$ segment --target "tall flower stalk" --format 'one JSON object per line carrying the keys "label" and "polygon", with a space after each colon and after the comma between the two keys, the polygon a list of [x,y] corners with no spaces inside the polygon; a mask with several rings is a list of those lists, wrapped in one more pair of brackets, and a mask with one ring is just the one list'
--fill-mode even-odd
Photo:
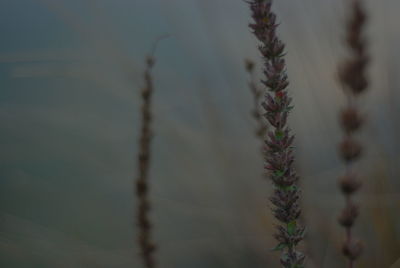
{"label": "tall flower stalk", "polygon": [[155,247],[151,239],[151,225],[148,213],[150,209],[150,201],[148,195],[149,186],[148,183],[149,178],[148,178],[150,159],[150,148],[152,135],[151,126],[152,119],[151,108],[153,88],[153,84],[151,72],[154,64],[154,59],[152,56],[148,56],[146,62],[146,68],[144,74],[145,85],[142,90],[141,95],[143,103],[141,109],[141,131],[139,143],[139,148],[138,163],[139,173],[136,182],[136,193],[138,201],[137,218],[138,222],[137,223],[140,230],[138,241],[145,268],[152,268],[156,267],[154,255]]}
{"label": "tall flower stalk", "polygon": [[339,183],[342,193],[345,195],[346,205],[339,217],[339,223],[346,229],[346,236],[342,251],[345,256],[348,260],[348,267],[353,268],[355,260],[358,258],[362,250],[362,246],[359,240],[355,239],[352,228],[359,213],[358,207],[353,200],[353,196],[362,185],[354,169],[354,162],[360,158],[362,151],[362,147],[353,135],[359,131],[363,123],[363,119],[357,107],[357,101],[360,94],[364,92],[368,85],[365,72],[368,62],[368,56],[366,52],[366,43],[363,37],[363,31],[366,20],[366,15],[360,0],[352,0],[351,7],[351,16],[348,22],[347,31],[346,42],[350,50],[351,54],[340,70],[340,78],[347,96],[347,106],[341,111],[340,118],[341,126],[344,132],[344,137],[339,147],[340,155],[346,166],[345,175],[340,178]]}
{"label": "tall flower stalk", "polygon": [[286,72],[286,64],[284,58],[284,50],[285,46],[281,40],[277,37],[276,32],[278,25],[276,21],[276,15],[271,11],[272,0],[253,0],[248,1],[252,13],[252,17],[254,22],[249,25],[256,37],[261,43],[259,49],[264,61],[264,70],[265,80],[261,82],[266,86],[267,90],[264,101],[262,105],[265,110],[265,117],[271,126],[265,141],[266,147],[266,169],[273,184],[274,188],[273,195],[270,199],[273,206],[272,210],[275,217],[279,222],[275,236],[279,244],[274,249],[281,251],[281,256],[280,260],[282,267],[289,268],[297,268],[304,267],[305,255],[297,250],[297,246],[304,236],[305,228],[300,226],[298,220],[301,212],[299,204],[300,193],[297,184],[299,178],[296,174],[293,166],[294,160],[293,144],[294,138],[287,124],[288,116],[293,107],[291,105],[292,99],[289,95],[287,89],[289,84]]}

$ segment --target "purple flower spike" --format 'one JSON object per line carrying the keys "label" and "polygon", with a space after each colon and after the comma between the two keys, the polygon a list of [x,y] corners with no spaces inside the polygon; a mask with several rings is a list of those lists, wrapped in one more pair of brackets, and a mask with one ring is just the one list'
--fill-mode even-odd
{"label": "purple flower spike", "polygon": [[271,10],[272,0],[254,0],[248,1],[252,13],[253,23],[249,25],[254,34],[261,43],[259,50],[263,58],[265,79],[261,82],[268,89],[262,106],[265,110],[264,116],[272,127],[266,136],[265,145],[266,163],[265,167],[274,186],[274,192],[270,200],[273,206],[272,211],[275,217],[280,223],[277,227],[277,232],[274,237],[278,240],[278,244],[275,249],[281,251],[281,256],[280,260],[282,267],[289,268],[300,268],[304,267],[305,255],[296,249],[297,244],[303,240],[305,229],[297,222],[301,213],[299,204],[300,192],[296,184],[298,180],[298,178],[293,167],[294,159],[294,155],[292,146],[294,138],[287,125],[287,120],[290,112],[293,107],[290,105],[292,100],[288,95],[287,89],[289,84],[286,72],[286,64],[284,58],[284,43],[277,37],[276,32],[278,25],[276,21],[276,16]]}

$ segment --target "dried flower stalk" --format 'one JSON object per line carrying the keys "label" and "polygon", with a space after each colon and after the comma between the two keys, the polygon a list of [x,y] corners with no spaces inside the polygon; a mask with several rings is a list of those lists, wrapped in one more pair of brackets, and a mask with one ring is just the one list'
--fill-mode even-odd
{"label": "dried flower stalk", "polygon": [[150,160],[150,145],[152,136],[151,125],[152,119],[151,108],[151,104],[153,89],[153,84],[151,72],[154,64],[154,59],[152,56],[148,56],[146,62],[146,68],[144,75],[145,85],[142,90],[141,95],[143,103],[141,110],[141,134],[139,142],[139,153],[138,160],[139,174],[136,183],[136,192],[138,200],[138,213],[137,211],[138,226],[140,230],[138,241],[145,268],[152,268],[156,267],[154,256],[155,246],[151,239],[151,225],[148,214],[150,209],[150,202],[148,196],[148,192],[149,188],[148,183],[148,176]]}
{"label": "dried flower stalk", "polygon": [[351,16],[348,22],[347,31],[346,42],[351,52],[351,56],[344,64],[340,70],[339,75],[347,96],[347,106],[341,111],[340,118],[341,126],[344,132],[344,138],[339,147],[339,153],[346,166],[346,174],[339,179],[339,186],[346,199],[346,205],[339,217],[339,223],[346,229],[346,238],[342,250],[343,254],[348,260],[348,267],[353,268],[355,260],[359,257],[362,251],[362,245],[360,241],[353,236],[352,228],[359,213],[358,205],[354,204],[353,195],[357,192],[361,185],[353,166],[354,162],[360,158],[362,153],[362,145],[355,139],[354,134],[359,131],[363,124],[363,118],[360,113],[357,106],[357,100],[360,94],[364,92],[368,85],[365,72],[369,59],[366,50],[366,43],[362,35],[366,19],[366,15],[360,0],[352,0],[351,7]]}
{"label": "dried flower stalk", "polygon": [[275,217],[280,223],[277,227],[277,233],[274,235],[279,243],[274,249],[281,251],[281,256],[280,261],[283,267],[288,268],[297,268],[304,267],[305,255],[295,248],[304,237],[305,228],[300,226],[298,220],[301,213],[299,203],[300,193],[297,185],[298,177],[295,172],[293,165],[294,161],[293,144],[294,138],[287,124],[287,119],[289,114],[293,107],[291,106],[292,98],[288,96],[288,92],[287,88],[289,84],[286,72],[286,64],[284,58],[284,43],[276,36],[276,29],[278,25],[276,21],[276,16],[271,10],[272,0],[252,0],[247,2],[249,3],[254,23],[249,25],[255,35],[260,42],[259,51],[261,52],[264,62],[264,73],[266,78],[262,83],[267,87],[267,92],[265,96],[265,100],[262,105],[266,112],[264,115],[271,127],[267,134],[265,142],[266,146],[266,169],[274,186],[274,192],[270,200],[273,205],[272,211]]}

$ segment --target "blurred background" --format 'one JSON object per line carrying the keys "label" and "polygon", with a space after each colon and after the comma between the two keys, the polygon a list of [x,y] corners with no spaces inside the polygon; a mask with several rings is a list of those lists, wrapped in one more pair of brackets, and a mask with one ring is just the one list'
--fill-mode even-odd
{"label": "blurred background", "polygon": [[[247,84],[249,78],[244,69],[244,58],[254,60],[258,71],[261,67],[256,41],[246,25],[250,22],[250,13],[246,2],[238,0],[0,0],[0,122],[0,266],[5,268],[122,267],[143,267],[137,254],[133,181],[137,175],[136,162],[139,119],[139,91],[143,83],[144,59],[156,39],[167,33],[170,37],[160,42],[156,53],[154,109],[155,117],[155,134],[151,172],[154,236],[159,248],[157,255],[160,268],[278,267],[278,254],[269,250],[276,245],[272,237],[274,220],[271,216],[268,199],[271,189],[270,182],[264,179],[260,140],[254,134],[256,124],[251,116],[252,96]],[[300,1],[276,1],[274,8],[281,23],[279,34],[287,44],[288,71],[295,108],[291,115],[290,124],[296,136],[297,169],[302,179],[304,220],[309,232],[303,248],[309,254],[308,267],[343,267],[343,259],[339,250],[344,234],[336,219],[345,202],[337,187],[337,179],[344,171],[335,149],[342,135],[337,122],[338,111],[346,102],[336,78],[337,65],[346,55],[343,40],[347,0],[305,0]],[[399,134],[400,96],[399,92],[400,38],[398,19],[399,1],[366,1],[370,17],[368,36],[373,61],[369,68],[371,86],[359,104],[369,120],[360,137],[365,146],[364,158],[357,164],[365,184],[356,198],[361,205],[361,214],[354,233],[365,242],[365,252],[357,267],[400,267],[400,227]]]}

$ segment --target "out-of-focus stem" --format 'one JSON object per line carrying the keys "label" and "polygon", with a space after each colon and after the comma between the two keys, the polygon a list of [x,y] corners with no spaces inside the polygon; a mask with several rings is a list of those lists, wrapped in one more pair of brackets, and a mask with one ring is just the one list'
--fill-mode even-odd
{"label": "out-of-focus stem", "polygon": [[150,149],[152,135],[151,126],[152,118],[151,109],[153,88],[153,84],[151,72],[154,64],[154,59],[152,56],[148,56],[146,62],[146,68],[144,74],[145,85],[142,90],[141,95],[143,103],[141,109],[141,131],[139,143],[139,149],[138,162],[139,174],[136,183],[136,192],[138,201],[137,222],[140,231],[138,240],[144,265],[147,268],[155,268],[156,266],[154,255],[155,247],[151,239],[151,228],[152,228],[148,214],[150,209],[150,201],[148,196],[149,186],[148,182],[149,178],[148,175],[149,171],[150,159],[151,154]]}
{"label": "out-of-focus stem", "polygon": [[259,137],[262,142],[264,141],[266,133],[267,133],[267,124],[264,120],[262,115],[261,106],[262,99],[263,95],[263,90],[257,85],[254,70],[254,66],[255,66],[254,62],[250,60],[246,60],[245,63],[245,68],[249,75],[250,81],[249,79],[248,85],[253,97],[253,108],[251,112],[251,114],[255,120],[257,124],[257,127],[255,133],[257,137]]}
{"label": "out-of-focus stem", "polygon": [[353,200],[353,196],[357,192],[361,185],[357,175],[354,170],[354,162],[359,159],[362,153],[362,147],[355,137],[355,135],[360,129],[363,123],[363,119],[358,110],[357,102],[359,95],[365,91],[368,85],[365,72],[369,59],[366,50],[366,43],[363,37],[363,32],[366,20],[366,15],[362,5],[361,0],[351,0],[351,15],[347,25],[347,35],[346,41],[352,55],[346,61],[340,70],[340,78],[347,96],[347,102],[346,106],[342,111],[340,117],[341,126],[344,132],[344,138],[339,147],[340,155],[346,166],[345,175],[340,179],[339,183],[341,190],[345,196],[346,205],[339,217],[339,223],[345,228],[346,236],[342,250],[344,255],[348,260],[348,267],[353,268],[356,260],[360,255],[362,251],[362,246],[359,240],[355,239],[353,233],[353,227],[359,212],[358,207]]}

